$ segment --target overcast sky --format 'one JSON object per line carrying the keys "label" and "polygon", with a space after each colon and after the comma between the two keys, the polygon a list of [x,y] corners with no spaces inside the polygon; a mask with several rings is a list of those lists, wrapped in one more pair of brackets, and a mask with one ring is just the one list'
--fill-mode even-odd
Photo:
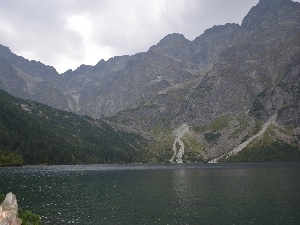
{"label": "overcast sky", "polygon": [[253,6],[257,4],[259,0],[0,0],[0,44],[7,46],[15,53],[29,59],[33,59],[55,67],[60,73],[70,69],[75,69],[82,64],[93,65],[102,59],[107,59],[114,56],[125,55],[130,55],[148,50],[150,46],[156,44],[166,35],[172,33],[182,33],[187,39],[192,40],[214,25],[222,25],[226,23],[241,23],[243,18]]}

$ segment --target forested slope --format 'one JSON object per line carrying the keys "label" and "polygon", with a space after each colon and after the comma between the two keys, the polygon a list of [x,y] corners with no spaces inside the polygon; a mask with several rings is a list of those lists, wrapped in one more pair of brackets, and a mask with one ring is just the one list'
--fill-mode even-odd
{"label": "forested slope", "polygon": [[126,163],[139,162],[143,161],[143,138],[137,135],[125,132],[113,127],[104,120],[95,120],[87,116],[80,116],[52,108],[36,102],[27,101],[14,97],[3,91],[0,91],[0,166],[30,164],[68,164],[91,163]]}

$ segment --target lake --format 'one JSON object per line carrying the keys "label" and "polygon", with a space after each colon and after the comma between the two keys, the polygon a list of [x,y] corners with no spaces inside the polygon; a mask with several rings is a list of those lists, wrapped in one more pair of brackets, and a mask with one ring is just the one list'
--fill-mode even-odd
{"label": "lake", "polygon": [[188,225],[211,224],[300,224],[300,162],[293,163],[237,163],[215,164],[169,164],[105,165],[57,166],[6,168],[0,168],[0,193],[6,194],[11,191],[16,194],[19,205],[24,209],[28,209],[42,216],[43,224],[60,225],[58,224],[107,225],[126,224],[130,225],[141,224],[172,224]]}

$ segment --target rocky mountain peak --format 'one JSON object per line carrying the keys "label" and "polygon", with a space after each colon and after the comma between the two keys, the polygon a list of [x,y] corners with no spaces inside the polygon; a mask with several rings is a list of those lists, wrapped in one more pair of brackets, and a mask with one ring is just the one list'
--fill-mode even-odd
{"label": "rocky mountain peak", "polygon": [[155,51],[162,48],[168,48],[173,46],[186,44],[190,42],[190,41],[185,38],[183,34],[173,33],[174,34],[169,34],[162,39],[160,41],[157,45],[152,46],[150,49],[151,52],[151,50]]}
{"label": "rocky mountain peak", "polygon": [[228,30],[234,30],[240,27],[239,24],[231,23],[227,23],[224,25],[216,25],[211,28],[205,30],[204,35],[209,35],[214,34],[221,33]]}
{"label": "rocky mountain peak", "polygon": [[7,47],[0,44],[0,54],[10,53],[11,55],[11,50]]}
{"label": "rocky mountain peak", "polygon": [[175,42],[186,42],[187,40],[184,36],[183,34],[175,33],[171,34],[169,34],[162,39],[159,43],[164,44],[164,43]]}
{"label": "rocky mountain peak", "polygon": [[149,52],[151,52],[166,57],[171,58],[178,61],[185,61],[190,60],[191,41],[185,38],[183,34],[174,33],[166,36],[156,45],[150,47]]}
{"label": "rocky mountain peak", "polygon": [[10,60],[14,60],[15,61],[17,57],[22,58],[24,57],[18,56],[17,56],[11,51],[9,47],[4,46],[0,44],[0,57]]}
{"label": "rocky mountain peak", "polygon": [[255,29],[268,28],[284,23],[288,23],[291,17],[294,19],[298,17],[299,19],[299,13],[300,5],[298,2],[294,2],[290,0],[261,0],[257,5],[253,7],[243,20],[242,23],[242,27],[251,30]]}

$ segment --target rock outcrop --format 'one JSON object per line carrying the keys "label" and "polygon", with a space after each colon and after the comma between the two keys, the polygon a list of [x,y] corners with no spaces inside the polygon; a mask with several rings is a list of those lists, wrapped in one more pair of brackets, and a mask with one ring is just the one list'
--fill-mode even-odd
{"label": "rock outcrop", "polygon": [[1,205],[0,206],[0,225],[21,225],[22,222],[21,221],[18,217],[18,206],[16,196],[10,192],[10,193],[7,194],[5,199]]}

